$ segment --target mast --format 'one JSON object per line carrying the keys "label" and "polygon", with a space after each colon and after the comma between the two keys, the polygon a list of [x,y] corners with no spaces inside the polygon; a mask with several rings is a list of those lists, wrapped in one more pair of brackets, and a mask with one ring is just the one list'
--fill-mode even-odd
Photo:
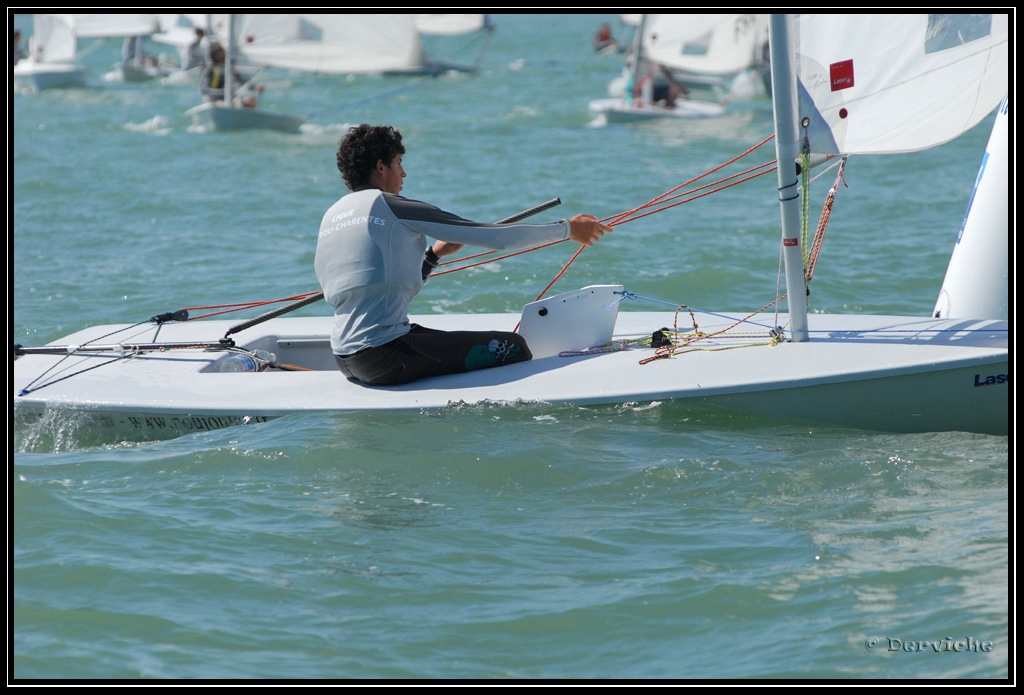
{"label": "mast", "polygon": [[230,108],[233,107],[233,51],[235,43],[235,14],[228,15],[228,38],[226,50],[225,71],[225,105]]}
{"label": "mast", "polygon": [[642,46],[642,38],[646,20],[646,15],[641,13],[635,31],[632,51],[633,63],[630,75],[626,82],[624,98],[627,103],[632,103],[633,99],[633,95],[639,76]]}
{"label": "mast", "polygon": [[800,183],[796,168],[800,148],[798,122],[796,74],[790,40],[791,28],[790,15],[774,14],[770,17],[769,32],[774,120],[776,137],[777,171],[788,308],[792,342],[808,341],[806,289],[802,255],[800,246],[801,226]]}

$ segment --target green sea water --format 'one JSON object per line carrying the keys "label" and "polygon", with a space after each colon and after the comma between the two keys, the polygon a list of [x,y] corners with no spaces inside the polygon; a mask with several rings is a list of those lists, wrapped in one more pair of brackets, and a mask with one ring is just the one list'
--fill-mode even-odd
{"label": "green sea water", "polygon": [[[602,406],[452,406],[440,412],[304,415],[151,443],[92,443],[69,421],[41,440],[13,434],[9,494],[9,680],[88,679],[443,679],[1010,679],[1008,438],[959,433],[893,434],[822,427],[656,401]],[[12,343],[43,344],[93,324],[133,322],[183,307],[272,299],[318,290],[312,267],[317,228],[324,211],[345,192],[333,156],[347,127],[362,122],[394,124],[406,138],[404,193],[472,219],[495,220],[559,196],[563,203],[539,220],[587,212],[603,217],[629,210],[738,155],[771,134],[771,101],[762,93],[736,101],[722,118],[608,126],[587,110],[622,70],[622,56],[594,54],[589,37],[610,15],[495,15],[496,30],[477,73],[420,77],[318,76],[268,69],[264,106],[311,116],[301,134],[197,132],[183,113],[200,101],[195,85],[128,84],[109,79],[121,45],[111,41],[88,53],[89,88],[9,96],[9,327]],[[961,138],[925,153],[852,159],[841,184],[808,301],[812,312],[929,315],[934,305],[992,126],[990,118]],[[558,289],[615,281],[643,297],[720,311],[755,311],[776,298],[779,215],[774,174],[622,226],[569,267]],[[561,246],[434,279],[414,302],[414,313],[516,311],[539,294],[572,255]],[[744,159],[749,167],[775,158],[770,144]],[[833,178],[815,182],[817,207]],[[18,15],[12,21],[30,35],[31,18]],[[323,304],[296,313],[322,316]]]}

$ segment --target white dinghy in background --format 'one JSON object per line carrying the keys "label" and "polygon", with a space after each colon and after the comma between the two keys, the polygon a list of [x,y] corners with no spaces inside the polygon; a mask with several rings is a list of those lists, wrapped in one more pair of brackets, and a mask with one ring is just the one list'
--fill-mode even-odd
{"label": "white dinghy in background", "polygon": [[[649,23],[660,15],[638,15],[633,44],[627,56],[622,76],[613,82],[609,89],[610,97],[591,101],[589,105],[590,111],[603,117],[609,123],[625,123],[648,120],[654,118],[702,118],[720,116],[725,112],[725,105],[718,100],[692,99],[680,94],[671,106],[653,100],[653,82],[647,81],[641,90],[642,98],[636,100],[633,96],[633,86],[639,79],[638,73],[642,65],[651,58],[649,54],[651,46]],[[703,17],[706,15],[685,15],[689,17]],[[668,63],[659,63],[669,69]]]}
{"label": "white dinghy in background", "polygon": [[228,15],[225,20],[227,27],[226,43],[222,44],[226,52],[224,93],[227,97],[221,102],[208,101],[188,110],[185,115],[190,117],[195,127],[208,131],[228,131],[252,129],[298,133],[306,120],[306,116],[262,108],[258,105],[254,107],[247,107],[234,103],[241,91],[253,81],[254,75],[250,76],[245,85],[235,85],[235,64],[237,48],[238,25],[244,20],[245,15]]}
{"label": "white dinghy in background", "polygon": [[[646,14],[637,16],[635,40],[621,75],[609,84],[609,98],[592,101],[589,110],[605,115],[608,122],[632,122],[657,117],[697,118],[723,115],[731,101],[760,93],[762,56],[767,40],[767,14]],[[634,58],[638,52],[642,58],[670,70],[679,84],[688,91],[671,106],[651,102],[650,96],[637,101],[625,93],[638,77],[634,72],[640,63]]]}
{"label": "white dinghy in background", "polygon": [[[241,14],[228,16],[228,61],[244,60],[248,64],[303,73],[337,75],[368,74],[420,74],[424,68],[424,56],[414,14]],[[220,104],[205,103],[186,111],[195,126],[209,130],[270,129],[297,133],[307,119],[305,115]],[[226,74],[229,79],[234,77],[229,69]]]}
{"label": "white dinghy in background", "polygon": [[604,116],[608,123],[627,123],[648,120],[654,118],[701,118],[716,117],[725,113],[725,107],[720,104],[704,101],[680,99],[672,107],[656,104],[644,104],[635,100],[627,101],[621,98],[610,97],[591,101],[589,107],[591,112]]}
{"label": "white dinghy in background", "polygon": [[644,51],[650,59],[673,70],[679,81],[695,95],[717,103],[727,103],[751,93],[751,87],[763,81],[760,74],[764,48],[768,40],[768,14],[652,14],[645,26]]}
{"label": "white dinghy in background", "polygon": [[85,66],[77,61],[77,40],[73,30],[73,14],[34,14],[33,19],[33,33],[28,46],[28,57],[21,60],[11,69],[15,90],[36,93],[48,89],[86,86],[88,73]]}
{"label": "white dinghy in background", "polygon": [[34,14],[33,19],[33,34],[29,43],[29,57],[21,60],[12,68],[15,89],[27,92],[38,92],[46,89],[85,87],[88,79],[88,70],[81,62],[81,57],[93,49],[80,50],[79,39],[95,39],[94,47],[107,38],[147,35],[155,31],[159,26],[156,14]]}
{"label": "white dinghy in background", "polygon": [[[804,422],[895,432],[965,431],[1006,436],[1009,430],[1007,206],[1008,202],[1008,19],[1006,15],[804,15],[771,17],[773,85],[778,162],[795,162],[805,141],[809,155],[826,157],[921,150],[952,140],[998,110],[963,227],[932,316],[808,315],[800,232],[800,185],[795,165],[777,168],[788,313],[711,313],[619,311],[630,294],[618,284],[595,285],[526,305],[523,314],[444,314],[410,317],[411,321],[446,330],[520,329],[542,348],[534,361],[427,380],[396,387],[366,387],[343,377],[330,350],[331,317],[297,318],[266,316],[240,324],[223,321],[176,321],[172,313],[141,324],[97,326],[80,331],[48,347],[15,347],[13,394],[16,429],[71,421],[105,436],[127,439],[161,438],[300,413],[435,409],[455,403],[524,402],[595,404],[672,400],[721,406]],[[256,371],[225,371],[238,355]],[[957,230],[937,230],[952,242]],[[580,346],[604,338],[610,329],[611,341]]]}

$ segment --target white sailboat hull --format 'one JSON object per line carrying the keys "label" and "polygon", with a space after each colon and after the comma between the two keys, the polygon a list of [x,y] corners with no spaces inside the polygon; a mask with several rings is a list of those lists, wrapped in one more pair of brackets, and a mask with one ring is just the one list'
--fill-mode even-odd
{"label": "white sailboat hull", "polygon": [[177,66],[159,65],[136,65],[132,63],[121,63],[117,64],[117,68],[120,72],[124,82],[144,82],[158,78],[165,78],[178,71]]}
{"label": "white sailboat hull", "polygon": [[208,130],[223,131],[252,129],[273,130],[292,133],[298,133],[306,119],[302,116],[256,108],[235,108],[208,102],[189,109],[186,113],[192,120],[194,126]]}
{"label": "white sailboat hull", "polygon": [[[1009,418],[1008,322],[877,316],[815,316],[809,342],[767,344],[767,332],[776,316],[764,313],[733,330],[694,343],[693,349],[640,364],[656,352],[649,347],[574,356],[552,356],[514,365],[425,380],[396,387],[369,387],[347,379],[338,371],[329,343],[332,318],[275,318],[236,334],[238,346],[275,352],[278,363],[301,366],[310,371],[219,372],[229,352],[195,349],[149,352],[125,360],[111,352],[78,352],[75,356],[27,354],[14,361],[13,401],[18,430],[43,421],[75,422],[100,436],[134,440],[156,439],[301,413],[440,409],[452,404],[543,402],[588,405],[672,400],[715,405],[809,423],[895,432],[960,431],[1007,435]],[[227,320],[144,326],[120,336],[124,343],[216,341],[234,325]],[[411,321],[446,330],[513,329],[520,317],[515,314],[411,316]],[[673,312],[619,312],[615,332],[616,340],[643,337],[673,324]],[[712,334],[732,326],[740,315],[697,315],[701,331]],[[67,337],[60,345],[80,345],[110,334],[117,326],[96,326]]]}
{"label": "white sailboat hull", "polygon": [[714,117],[722,115],[725,111],[725,107],[721,104],[697,100],[678,99],[673,107],[642,104],[638,102],[627,102],[623,99],[615,97],[591,101],[589,107],[592,112],[605,115],[609,122],[631,122],[647,120],[653,118],[693,118]]}
{"label": "white sailboat hull", "polygon": [[14,86],[17,91],[36,93],[48,89],[85,87],[87,82],[87,69],[84,65],[71,63],[49,63],[21,60],[13,67],[12,71]]}

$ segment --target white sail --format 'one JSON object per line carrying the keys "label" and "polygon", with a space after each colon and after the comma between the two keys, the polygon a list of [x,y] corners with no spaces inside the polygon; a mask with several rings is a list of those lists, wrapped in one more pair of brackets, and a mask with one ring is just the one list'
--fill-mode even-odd
{"label": "white sail", "polygon": [[413,14],[247,14],[240,17],[237,41],[240,54],[253,63],[288,69],[335,74],[370,73],[412,69],[422,64],[422,49]]}
{"label": "white sail", "polygon": [[86,86],[88,69],[78,61],[77,41],[74,29],[74,16],[70,14],[35,14],[33,18],[33,34],[28,43],[28,58],[18,61],[11,69],[15,91],[35,93],[48,89]]}
{"label": "white sail", "polygon": [[149,35],[159,30],[159,20],[157,14],[74,14],[73,26],[76,36],[80,38],[97,38],[143,36]]}
{"label": "white sail", "polygon": [[[814,155],[910,152],[934,147],[961,135],[990,114],[1002,102],[968,212],[934,312],[936,317],[1006,320],[1007,315],[1008,267],[1008,140],[1006,130],[1008,79],[1008,15],[991,14],[847,15],[802,15],[793,20],[773,14],[771,22],[771,53],[778,161],[792,161],[805,142]],[[792,252],[798,243],[798,225],[793,212],[799,196],[784,194],[780,196],[785,252]],[[803,282],[791,269],[786,255],[788,298],[803,298]],[[779,191],[796,191],[796,179],[785,180],[779,167]],[[804,322],[801,306],[789,308],[794,325]]]}
{"label": "white sail", "polygon": [[425,35],[446,36],[467,34],[484,29],[486,25],[486,14],[416,14],[415,19],[415,25],[418,32]]}
{"label": "white sail", "polygon": [[1008,14],[924,14],[908,15],[838,14],[807,14],[798,16],[795,28],[801,117],[809,119],[808,136],[812,153],[823,155],[910,152],[936,146],[957,137],[991,114],[1008,91]]}
{"label": "white sail", "polygon": [[1009,207],[1006,194],[1010,190],[1009,173],[1009,99],[1008,95],[998,112],[975,185],[933,313],[934,317],[1009,319],[1008,294],[1008,249]]}
{"label": "white sail", "polygon": [[768,36],[768,17],[763,14],[649,14],[644,23],[642,48],[646,57],[655,62],[680,70],[704,74],[725,75],[737,73],[757,65]]}
{"label": "white sail", "polygon": [[73,14],[35,14],[33,18],[33,32],[30,55],[33,61],[39,63],[53,63],[73,61],[76,57],[77,43],[73,27]]}
{"label": "white sail", "polygon": [[195,29],[200,28],[207,32],[207,14],[159,14],[158,18],[159,22],[159,31],[151,36],[152,40],[158,43],[180,47],[190,45],[195,39]]}

